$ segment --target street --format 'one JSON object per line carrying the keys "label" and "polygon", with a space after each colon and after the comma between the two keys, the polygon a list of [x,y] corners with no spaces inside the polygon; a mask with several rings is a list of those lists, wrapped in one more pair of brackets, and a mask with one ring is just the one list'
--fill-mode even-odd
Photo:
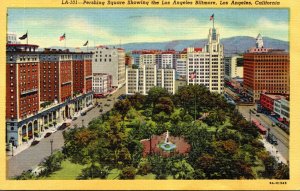
{"label": "street", "polygon": [[[273,121],[268,118],[265,114],[255,112],[255,114],[251,113],[251,120],[254,119],[258,120],[266,129],[270,129],[270,132],[276,137],[278,141],[278,145],[273,145],[283,157],[287,162],[289,159],[289,135],[287,134],[281,129],[277,126],[272,126],[273,122]],[[254,106],[237,106],[239,111],[246,119],[246,120],[250,121],[250,112],[249,114],[250,109],[252,110],[256,107]],[[259,116],[255,115],[258,114]]]}
{"label": "street", "polygon": [[[25,171],[36,168],[43,160],[51,154],[51,145],[50,140],[53,140],[53,150],[57,150],[62,148],[64,144],[64,138],[63,140],[62,130],[59,130],[47,137],[48,138],[43,138],[37,145],[31,146],[27,149],[21,152],[14,156],[7,157],[7,176],[10,178],[20,174]],[[90,121],[96,117],[100,116],[99,107],[95,107],[86,114],[87,115],[81,116],[79,115],[77,119],[71,122],[71,128],[74,128],[77,124],[77,127],[81,127],[82,125],[87,126]],[[104,113],[112,109],[114,102],[116,102],[118,96],[125,93],[125,85],[117,91],[110,97],[104,98],[98,98],[97,101],[102,102],[102,108]],[[109,106],[104,106],[105,104],[109,104]],[[106,100],[111,98],[111,101]],[[96,101],[96,99],[94,99],[94,104]],[[23,144],[29,144],[28,142]]]}

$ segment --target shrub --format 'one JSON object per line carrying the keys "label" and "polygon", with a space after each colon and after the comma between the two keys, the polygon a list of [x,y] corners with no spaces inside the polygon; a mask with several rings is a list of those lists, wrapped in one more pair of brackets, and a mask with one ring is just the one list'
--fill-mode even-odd
{"label": "shrub", "polygon": [[134,179],[136,174],[136,169],[132,166],[128,166],[124,168],[123,168],[120,174],[120,179]]}
{"label": "shrub", "polygon": [[41,164],[42,167],[44,167],[44,169],[41,173],[41,176],[48,176],[55,171],[59,170],[61,167],[61,162],[63,161],[64,157],[64,156],[61,151],[56,151],[58,152],[55,152],[44,160]]}
{"label": "shrub", "polygon": [[79,179],[91,179],[96,178],[105,179],[108,175],[109,174],[109,170],[108,166],[106,166],[102,167],[101,164],[97,163],[92,163],[91,165],[83,169],[82,170],[81,174],[76,178]]}

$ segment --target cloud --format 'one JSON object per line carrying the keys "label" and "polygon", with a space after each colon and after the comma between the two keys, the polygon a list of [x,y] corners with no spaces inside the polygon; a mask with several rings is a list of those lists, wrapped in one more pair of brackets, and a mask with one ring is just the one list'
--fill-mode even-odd
{"label": "cloud", "polygon": [[[57,46],[64,46],[64,42],[58,40],[60,35],[66,32],[67,40],[67,46],[77,47],[82,45],[86,40],[95,41],[97,45],[117,44],[121,43],[142,42],[155,42],[190,39],[200,39],[207,38],[209,30],[212,26],[212,22],[207,19],[202,20],[195,17],[177,18],[168,18],[156,16],[141,16],[129,18],[126,24],[126,28],[122,28],[117,24],[113,26],[109,23],[104,24],[92,18],[72,14],[64,17],[64,19],[55,19],[52,17],[48,18],[47,16],[41,17],[27,17],[23,19],[17,19],[13,24],[9,22],[9,32],[16,32],[18,36],[23,35],[29,29],[29,38],[30,43],[38,44],[42,47]],[[254,23],[242,26],[231,23],[219,22],[215,23],[215,27],[219,29],[220,37],[225,38],[235,36],[249,36],[256,37],[259,32],[261,35],[288,41],[288,23],[280,21],[273,21],[263,16]]]}

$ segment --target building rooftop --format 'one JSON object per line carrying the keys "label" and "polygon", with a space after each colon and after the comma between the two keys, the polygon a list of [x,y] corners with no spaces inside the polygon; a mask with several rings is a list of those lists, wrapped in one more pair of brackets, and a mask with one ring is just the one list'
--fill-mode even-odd
{"label": "building rooftop", "polygon": [[269,94],[261,93],[268,97],[274,100],[285,99],[285,96],[281,95],[271,94]]}

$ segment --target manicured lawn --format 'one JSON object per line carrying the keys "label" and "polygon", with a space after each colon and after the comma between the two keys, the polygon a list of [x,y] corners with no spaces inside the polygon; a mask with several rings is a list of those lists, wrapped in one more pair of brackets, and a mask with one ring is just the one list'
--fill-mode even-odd
{"label": "manicured lawn", "polygon": [[81,172],[81,170],[85,167],[82,165],[72,163],[68,160],[66,160],[62,162],[62,169],[59,169],[61,170],[55,172],[48,177],[43,177],[40,179],[45,180],[76,180],[76,178]]}
{"label": "manicured lawn", "polygon": [[110,180],[119,179],[119,177],[118,177],[120,172],[121,172],[119,169],[115,168],[116,169],[112,169],[109,173],[109,174],[106,179]]}
{"label": "manicured lawn", "polygon": [[142,176],[144,175],[137,175],[136,174],[135,179],[145,180],[150,179],[150,180],[154,180],[156,176],[155,174],[149,173],[149,174]]}

